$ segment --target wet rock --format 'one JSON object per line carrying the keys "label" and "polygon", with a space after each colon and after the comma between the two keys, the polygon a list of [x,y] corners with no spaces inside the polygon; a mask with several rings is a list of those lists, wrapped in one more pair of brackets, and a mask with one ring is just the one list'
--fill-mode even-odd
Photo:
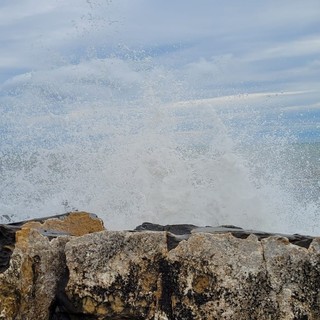
{"label": "wet rock", "polygon": [[253,234],[257,236],[259,240],[273,236],[277,236],[286,237],[289,241],[289,242],[302,247],[308,248],[314,237],[304,235],[294,234],[292,235],[276,233],[271,233],[255,230],[244,229],[236,226],[230,225],[225,225],[214,227],[209,226],[203,227],[199,227],[194,225],[188,224],[166,225],[152,224],[154,223],[145,222],[134,229],[137,231],[167,231],[171,234],[176,235],[184,235],[184,237],[175,237],[177,243],[178,242],[186,238],[192,233],[205,233],[220,234],[231,233],[234,237],[242,239],[246,239],[249,235]]}
{"label": "wet rock", "polygon": [[6,270],[9,266],[9,264],[12,253],[14,247],[15,239],[15,232],[17,231],[4,225],[0,225],[0,272],[2,272]]}
{"label": "wet rock", "polygon": [[217,227],[199,227],[192,229],[191,233],[205,233],[220,234],[231,233],[235,238],[245,239],[252,234],[256,235],[258,238],[260,240],[274,236],[283,237],[287,238],[290,243],[303,247],[308,248],[312,241],[314,237],[304,235],[294,234],[293,235],[277,233],[272,233],[264,232],[256,230],[243,229],[238,227],[232,226],[219,226]]}

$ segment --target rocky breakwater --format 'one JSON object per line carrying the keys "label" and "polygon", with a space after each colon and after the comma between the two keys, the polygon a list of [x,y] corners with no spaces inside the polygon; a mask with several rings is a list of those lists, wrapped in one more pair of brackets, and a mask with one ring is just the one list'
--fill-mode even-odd
{"label": "rocky breakwater", "polygon": [[199,228],[192,225],[163,226],[146,223],[131,231],[104,231],[101,221],[92,215],[84,213],[71,213],[56,218],[4,226],[0,227],[0,319],[108,319],[112,320],[165,319],[246,319],[277,319],[304,320],[320,319],[320,238],[295,235],[279,235],[241,229],[232,226]]}
{"label": "rocky breakwater", "polygon": [[93,215],[82,212],[76,212],[49,218],[23,222],[15,223],[7,225],[0,225],[0,319],[43,320],[49,319],[52,313],[52,308],[56,302],[60,288],[67,275],[67,269],[65,259],[65,244],[74,237],[83,235],[88,233],[100,231],[104,229],[102,221]]}

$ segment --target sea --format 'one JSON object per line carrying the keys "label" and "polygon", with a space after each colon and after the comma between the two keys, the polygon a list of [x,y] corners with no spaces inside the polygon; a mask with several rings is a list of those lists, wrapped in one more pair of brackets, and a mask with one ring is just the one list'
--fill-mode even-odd
{"label": "sea", "polygon": [[[123,89],[117,87],[106,95],[105,89],[111,85],[101,80],[101,69],[90,75],[94,80],[79,76],[68,89],[64,83],[59,83],[49,75],[30,74],[28,78],[10,88],[2,98],[2,105],[7,106],[6,112],[2,111],[2,123],[0,157],[0,223],[7,223],[47,216],[73,211],[86,211],[94,213],[103,219],[107,229],[114,230],[131,229],[146,221],[160,224],[191,223],[201,226],[234,225],[244,228],[275,232],[320,235],[320,143],[316,141],[301,141],[287,130],[282,119],[267,125],[265,114],[257,110],[261,102],[247,102],[245,108],[234,96],[232,106],[228,107],[229,96],[220,106],[221,97],[217,100],[193,98],[189,95],[173,94],[164,83],[173,80],[164,76],[162,80],[145,84],[143,92],[122,99]],[[88,94],[82,97],[84,87]],[[74,96],[67,95],[68,90],[73,92]],[[126,90],[134,90],[130,85]],[[83,99],[75,99],[75,94]],[[276,130],[281,125],[282,131]]]}

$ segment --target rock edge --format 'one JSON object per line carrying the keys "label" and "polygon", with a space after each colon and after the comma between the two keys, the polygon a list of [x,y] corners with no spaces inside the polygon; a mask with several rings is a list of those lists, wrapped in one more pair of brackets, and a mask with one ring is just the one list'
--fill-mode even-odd
{"label": "rock edge", "polygon": [[4,252],[0,261],[0,319],[53,319],[108,319],[112,320],[165,319],[187,320],[192,319],[265,319],[304,320],[320,319],[320,238],[295,235],[284,236],[245,230],[232,226],[199,228],[192,225],[160,226],[146,223],[138,227],[136,231],[105,231],[100,219],[93,215],[81,212],[31,222],[0,226],[0,252]]}

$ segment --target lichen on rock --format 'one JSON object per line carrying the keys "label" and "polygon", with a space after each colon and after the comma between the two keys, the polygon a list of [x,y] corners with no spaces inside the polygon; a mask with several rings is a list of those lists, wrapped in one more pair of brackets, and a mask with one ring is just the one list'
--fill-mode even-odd
{"label": "lichen on rock", "polygon": [[278,235],[252,231],[230,226],[198,228],[192,225],[181,225],[165,226],[144,224],[135,231],[104,231],[102,222],[92,215],[84,213],[73,213],[48,219],[10,225],[1,226],[0,251],[9,250],[9,254],[0,255],[0,319],[35,320],[91,319],[104,320],[191,320],[209,319],[240,320],[320,320],[320,297],[319,290],[320,268],[320,238],[296,235]]}
{"label": "lichen on rock", "polygon": [[7,231],[1,242],[3,251],[3,239],[10,243],[5,245],[10,247],[10,255],[6,256],[5,264],[0,273],[0,319],[11,320],[22,320],[49,319],[51,310],[50,309],[56,298],[59,283],[66,271],[65,256],[64,249],[65,245],[70,239],[69,235],[82,234],[89,232],[102,230],[103,226],[102,221],[87,213],[69,213],[50,219],[50,218],[11,224],[6,226],[1,226],[3,230]]}
{"label": "lichen on rock", "polygon": [[141,233],[105,231],[71,240],[66,247],[66,258],[69,271],[69,280],[66,290],[68,296],[74,305],[79,306],[78,312],[90,315],[96,315],[100,316],[107,315],[113,319],[118,316],[131,319],[151,319],[157,309],[160,292],[159,266],[166,253],[166,232],[145,232]]}

